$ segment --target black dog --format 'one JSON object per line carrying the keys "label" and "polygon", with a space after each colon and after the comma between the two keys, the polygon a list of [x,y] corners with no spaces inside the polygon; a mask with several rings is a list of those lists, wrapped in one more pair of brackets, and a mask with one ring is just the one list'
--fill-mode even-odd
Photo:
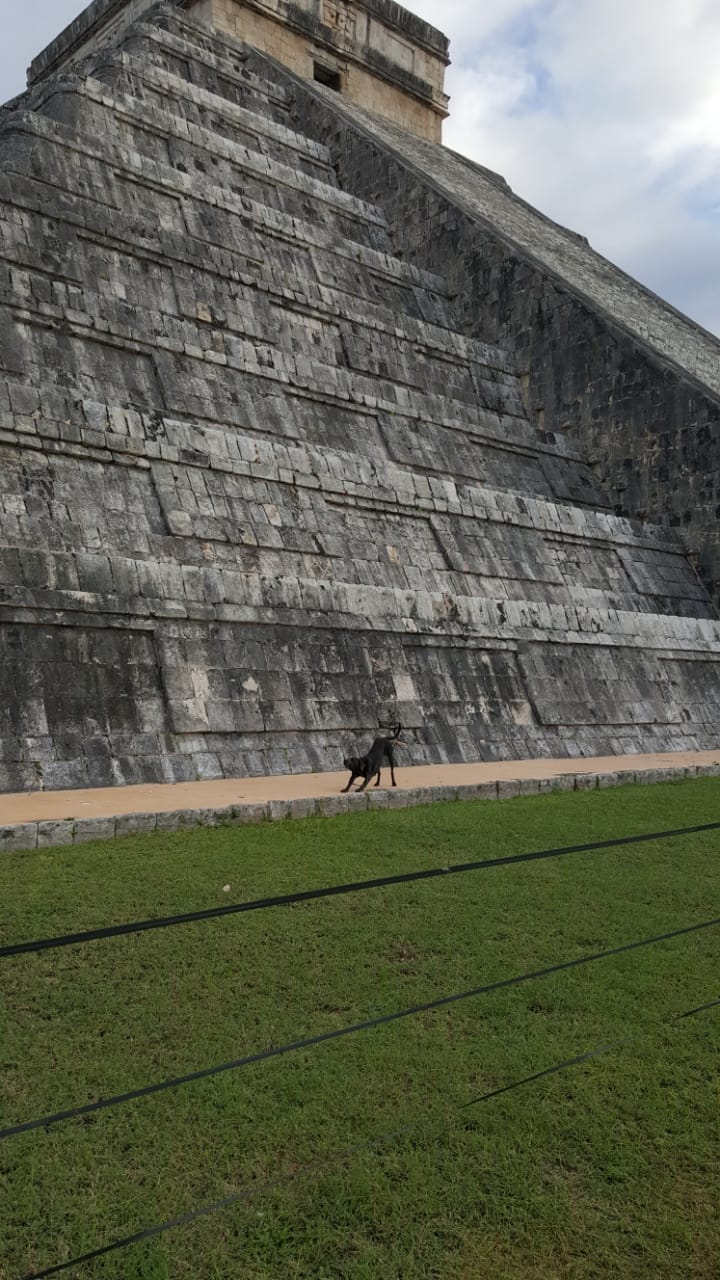
{"label": "black dog", "polygon": [[394,759],[393,748],[397,745],[406,745],[400,736],[402,729],[402,725],[398,723],[392,736],[388,737],[376,737],[368,753],[362,757],[349,757],[344,759],[344,766],[350,770],[351,775],[346,787],[342,789],[342,793],[348,792],[355,778],[364,777],[363,783],[357,790],[364,791],[370,781],[376,776],[376,787],[380,786],[381,768],[386,759],[389,764],[391,773],[392,786],[397,787],[394,772]]}

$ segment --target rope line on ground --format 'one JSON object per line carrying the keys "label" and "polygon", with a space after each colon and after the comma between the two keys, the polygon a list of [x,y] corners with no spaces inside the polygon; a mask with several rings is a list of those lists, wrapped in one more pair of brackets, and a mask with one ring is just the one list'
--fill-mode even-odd
{"label": "rope line on ground", "polygon": [[[633,1043],[638,1040],[640,1034],[636,1033],[598,1047],[532,1074],[520,1080],[488,1092],[462,1105],[463,1109],[489,1100],[511,1091],[521,1085],[530,1084],[558,1073],[568,1068],[594,1059],[606,1053]],[[684,1020],[720,1006],[720,999],[716,998],[664,1020],[660,1025]]]}
{"label": "rope line on ground", "polygon": [[309,890],[168,916],[103,927],[54,937],[0,946],[0,960],[25,954],[36,953],[123,936],[268,909],[399,885],[413,883],[499,867],[541,861],[581,853],[597,851],[720,830],[720,822],[664,831],[641,834],[545,850],[466,862],[459,864]]}
{"label": "rope line on ground", "polygon": [[414,1006],[265,1050],[224,1063],[48,1115],[0,1130],[0,1141],[41,1128],[47,1129],[63,1122],[96,1113],[176,1088],[310,1048],[426,1012],[431,1011],[491,992],[508,988],[652,945],[720,926],[719,918],[678,929],[656,936],[587,955],[420,1004]]}
{"label": "rope line on ground", "polygon": [[[125,1248],[141,1243],[180,1227],[188,1226],[203,1218],[287,1185],[302,1176],[320,1175],[333,1168],[342,1161],[369,1150],[389,1144],[409,1135],[427,1124],[423,1121],[418,1121],[369,1139],[336,1153],[323,1161],[303,1164],[292,1172],[269,1181],[237,1191],[221,1199],[115,1241],[67,1261],[24,1276],[22,1280],[43,1280]],[[640,1040],[641,1034],[635,1034],[597,1047],[486,1093],[460,1106],[458,1110],[463,1111],[524,1086],[533,1084]],[[688,1019],[720,1005],[720,999],[715,999],[664,1020],[658,1025],[664,1025]],[[435,1139],[448,1128],[445,1123],[442,1129],[430,1132],[426,1135]]]}

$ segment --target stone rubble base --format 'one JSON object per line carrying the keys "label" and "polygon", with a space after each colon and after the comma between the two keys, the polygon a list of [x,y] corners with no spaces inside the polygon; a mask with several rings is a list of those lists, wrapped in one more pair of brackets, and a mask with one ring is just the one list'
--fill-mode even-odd
{"label": "stone rubble base", "polygon": [[278,799],[261,803],[239,804],[218,808],[199,808],[82,819],[44,820],[0,827],[0,853],[52,848],[132,836],[174,832],[221,826],[239,826],[299,818],[324,817],[382,809],[402,809],[443,801],[507,799],[563,791],[589,791],[631,784],[651,784],[695,777],[720,777],[719,764],[661,768],[632,771],[569,773],[549,778],[504,780],[465,785],[449,785],[389,790],[384,789],[288,800]]}

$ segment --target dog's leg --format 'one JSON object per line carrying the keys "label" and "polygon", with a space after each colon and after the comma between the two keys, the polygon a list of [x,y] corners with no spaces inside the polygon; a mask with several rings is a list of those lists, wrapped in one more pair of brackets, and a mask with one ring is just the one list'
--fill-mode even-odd
{"label": "dog's leg", "polygon": [[381,778],[381,770],[379,769],[378,768],[376,781],[374,786],[378,787],[380,786]]}
{"label": "dog's leg", "polygon": [[397,785],[394,772],[394,757],[393,752],[391,746],[387,752],[387,759],[390,767],[391,777],[391,782],[393,787],[396,787]]}

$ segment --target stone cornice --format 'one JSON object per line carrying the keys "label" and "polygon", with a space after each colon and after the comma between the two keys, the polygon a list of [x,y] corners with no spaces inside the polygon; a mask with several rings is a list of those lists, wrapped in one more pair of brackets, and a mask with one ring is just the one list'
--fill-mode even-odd
{"label": "stone cornice", "polygon": [[[128,6],[129,0],[93,0],[32,62],[28,70],[28,84],[33,84],[71,55],[86,41],[95,30],[99,29]],[[391,0],[355,0],[366,12],[392,30],[410,39],[449,65],[449,41],[441,32]],[[291,2],[288,7],[287,21],[306,33],[310,15]],[[270,16],[276,16],[259,0],[246,0],[249,8],[257,8]],[[191,0],[165,0],[172,6],[179,8],[192,8]],[[317,20],[315,24],[321,33],[329,34],[330,30]],[[148,0],[147,9],[155,7],[155,0]],[[144,10],[139,7],[133,16],[140,16]],[[304,21],[298,21],[298,15],[302,15]]]}

